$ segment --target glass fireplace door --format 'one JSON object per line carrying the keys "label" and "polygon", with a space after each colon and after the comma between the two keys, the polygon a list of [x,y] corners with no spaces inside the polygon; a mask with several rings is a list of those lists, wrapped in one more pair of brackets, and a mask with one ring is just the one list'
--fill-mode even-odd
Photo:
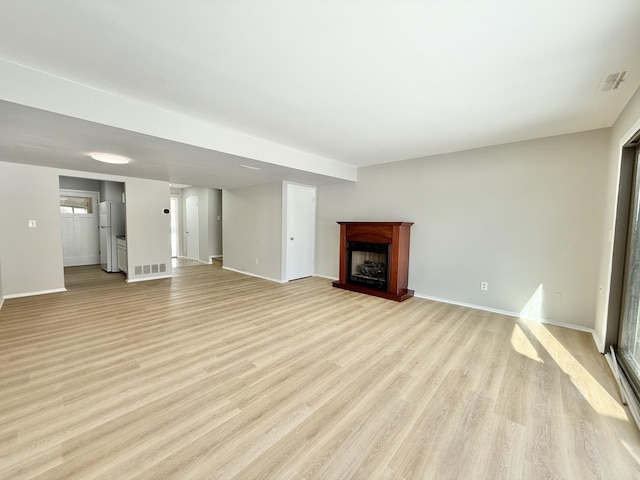
{"label": "glass fireplace door", "polygon": [[348,282],[355,285],[359,285],[384,291],[387,290],[388,278],[389,244],[354,242],[348,242]]}

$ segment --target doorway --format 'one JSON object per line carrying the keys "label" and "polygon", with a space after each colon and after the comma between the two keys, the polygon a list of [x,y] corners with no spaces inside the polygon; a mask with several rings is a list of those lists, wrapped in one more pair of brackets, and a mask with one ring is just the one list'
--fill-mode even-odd
{"label": "doorway", "polygon": [[626,402],[636,422],[640,428],[640,254],[640,131],[637,131],[622,149],[618,182],[618,196],[616,210],[615,228],[611,264],[610,292],[605,337],[605,348],[612,350],[607,355],[613,365],[623,398]]}
{"label": "doorway", "polygon": [[315,251],[316,199],[316,187],[286,183],[285,193],[286,197],[284,204],[286,209],[285,264],[286,281],[307,277],[314,275]]}
{"label": "doorway", "polygon": [[63,267],[91,265],[100,263],[100,252],[98,222],[98,192],[60,189],[60,213],[63,253]]}
{"label": "doorway", "polygon": [[627,241],[623,281],[620,322],[618,337],[618,347],[617,352],[620,362],[636,391],[640,393],[640,257],[640,148],[636,147],[633,151],[633,170],[630,206],[629,210],[627,230]]}

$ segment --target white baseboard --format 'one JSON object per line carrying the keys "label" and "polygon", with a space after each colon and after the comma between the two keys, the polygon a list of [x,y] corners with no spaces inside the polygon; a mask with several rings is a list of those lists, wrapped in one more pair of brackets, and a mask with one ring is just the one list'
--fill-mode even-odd
{"label": "white baseboard", "polygon": [[237,273],[262,279],[278,283],[286,283],[288,282],[282,280],[264,276],[248,272],[235,269],[230,267],[224,266],[221,268],[223,269]]}
{"label": "white baseboard", "polygon": [[171,258],[185,259],[183,260],[194,261],[203,264],[210,264],[211,262],[211,256],[208,261],[198,259],[194,259],[186,257],[187,256],[179,256],[177,257],[173,257]]}
{"label": "white baseboard", "polygon": [[5,295],[3,299],[8,299],[25,297],[32,296],[47,294],[65,292],[68,290],[65,288],[60,288],[58,289],[45,290],[41,291],[27,292],[22,293]]}
{"label": "white baseboard", "polygon": [[164,275],[160,276],[156,276],[139,278],[131,279],[127,278],[125,283],[133,283],[145,281],[163,279],[170,278],[174,277],[171,275]]}
{"label": "white baseboard", "polygon": [[2,307],[4,302],[4,297],[0,297],[0,311]]}
{"label": "white baseboard", "polygon": [[[504,315],[556,326],[591,333],[597,348],[599,349],[600,353],[604,353],[604,347],[602,342],[594,329],[577,325],[570,324],[547,319],[526,316],[516,312],[497,309],[479,305],[461,302],[414,292],[415,297],[443,303],[451,304]],[[317,274],[313,276],[336,281],[339,278]]]}
{"label": "white baseboard", "polygon": [[606,347],[603,340],[600,337],[595,329],[592,329],[591,333],[592,333],[593,338],[597,348],[600,353],[605,354],[606,352]]}
{"label": "white baseboard", "polygon": [[[473,309],[495,313],[517,318],[521,318],[527,320],[561,327],[584,332],[591,333],[596,346],[601,353],[604,353],[604,346],[595,329],[542,318],[535,317],[531,317],[515,312],[491,308],[485,306],[461,302],[414,292],[415,297],[438,302],[456,305]],[[317,274],[313,276],[336,281],[339,278]]]}
{"label": "white baseboard", "polygon": [[325,275],[315,274],[312,276],[322,278],[334,281],[337,281],[338,279],[338,277],[327,276]]}
{"label": "white baseboard", "polygon": [[520,314],[520,313],[492,308],[480,305],[464,303],[436,297],[429,296],[417,293],[414,293],[414,296],[420,298],[444,303],[451,304],[504,315],[545,324],[547,324],[584,332],[591,333],[598,348],[600,348],[601,343],[594,329],[582,326],[536,317],[532,317]]}

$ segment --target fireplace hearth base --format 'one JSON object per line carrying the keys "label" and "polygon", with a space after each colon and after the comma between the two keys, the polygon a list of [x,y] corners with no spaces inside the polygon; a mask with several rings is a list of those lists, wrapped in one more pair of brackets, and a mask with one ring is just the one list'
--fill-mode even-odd
{"label": "fireplace hearth base", "polygon": [[[411,222],[338,222],[340,226],[340,280],[332,282],[335,287],[397,301],[403,301],[413,296],[414,292],[408,288],[408,273],[410,232]],[[380,256],[385,251],[385,256]]]}

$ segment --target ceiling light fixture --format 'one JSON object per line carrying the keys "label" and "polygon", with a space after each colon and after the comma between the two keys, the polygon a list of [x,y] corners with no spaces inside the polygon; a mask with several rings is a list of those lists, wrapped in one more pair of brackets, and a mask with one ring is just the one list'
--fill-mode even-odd
{"label": "ceiling light fixture", "polygon": [[262,168],[243,164],[239,167],[251,170],[262,170]]}
{"label": "ceiling light fixture", "polygon": [[131,159],[127,157],[119,155],[107,153],[91,153],[90,156],[93,159],[101,162],[113,164],[127,164],[131,162]]}

